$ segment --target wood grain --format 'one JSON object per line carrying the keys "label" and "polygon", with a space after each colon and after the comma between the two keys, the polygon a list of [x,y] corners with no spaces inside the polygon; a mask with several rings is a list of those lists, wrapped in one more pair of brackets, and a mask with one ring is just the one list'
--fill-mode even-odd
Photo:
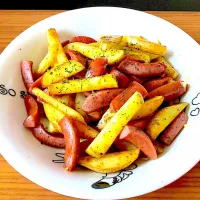
{"label": "wood grain", "polygon": [[[61,195],[45,189],[33,183],[24,177],[20,174],[7,163],[4,158],[0,154],[0,200],[41,200],[45,199],[52,200],[74,200],[77,198],[67,197]],[[0,10],[0,54],[8,44],[17,36],[26,29],[32,25],[48,17],[65,11],[65,10],[5,10]],[[145,195],[138,197],[128,199],[141,200],[145,199],[152,200],[159,200],[157,199],[167,200],[171,199],[178,200],[185,200],[187,199],[200,200],[200,162],[183,176],[174,182],[167,186],[163,188]],[[190,35],[194,39],[200,44],[200,12],[183,12],[181,11],[177,12],[167,11],[169,12],[155,11],[149,11],[149,13],[162,18],[172,23],[180,28]]]}

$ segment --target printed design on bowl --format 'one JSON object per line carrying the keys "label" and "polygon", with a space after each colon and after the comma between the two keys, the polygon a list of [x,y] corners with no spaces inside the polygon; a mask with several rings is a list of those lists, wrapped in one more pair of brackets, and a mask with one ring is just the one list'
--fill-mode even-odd
{"label": "printed design on bowl", "polygon": [[134,164],[130,166],[126,169],[122,170],[121,171],[117,173],[107,174],[107,173],[103,176],[102,177],[100,180],[92,184],[92,188],[97,189],[103,189],[108,188],[127,179],[129,176],[133,174],[133,171],[132,170],[137,168],[137,166],[138,165]]}
{"label": "printed design on bowl", "polygon": [[[196,106],[200,104],[200,91],[192,100],[192,105]],[[190,113],[191,116],[195,116],[199,115],[200,111],[200,107],[195,107]]]}
{"label": "printed design on bowl", "polygon": [[[133,174],[133,170],[137,168],[137,166],[136,164],[132,164],[132,165],[123,170],[119,171],[121,172],[109,174],[107,173],[101,177],[101,179],[91,185],[92,188],[97,189],[103,189],[108,188],[127,179],[129,176]],[[64,163],[64,153],[55,153],[55,156],[59,158],[56,159],[51,161],[54,163]]]}
{"label": "printed design on bowl", "polygon": [[5,85],[1,84],[0,87],[0,94],[3,95],[9,95],[13,97],[16,96],[16,93],[14,89],[7,89],[6,90]]}
{"label": "printed design on bowl", "polygon": [[[13,89],[7,89],[5,85],[4,84],[0,84],[0,95],[8,95],[14,97],[17,95],[16,91]],[[24,98],[27,93],[26,91],[20,91],[20,97],[23,98]]]}
{"label": "printed design on bowl", "polygon": [[55,157],[56,156],[59,158],[55,160],[52,160],[52,162],[57,163],[64,163],[64,153],[55,153]]}

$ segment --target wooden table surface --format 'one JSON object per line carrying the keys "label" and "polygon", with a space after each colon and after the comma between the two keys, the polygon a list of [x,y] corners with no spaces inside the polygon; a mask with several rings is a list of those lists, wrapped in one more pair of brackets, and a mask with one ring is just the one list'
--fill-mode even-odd
{"label": "wooden table surface", "polygon": [[[20,174],[7,163],[4,158],[0,154],[0,200],[41,200],[45,199],[52,200],[72,200],[77,198],[68,197],[49,191],[35,184],[28,180]],[[55,14],[63,12],[65,10],[0,10],[0,54],[8,44],[18,35],[23,31],[29,27],[37,22]],[[190,171],[180,178],[166,187],[142,196],[128,199],[140,200],[144,199],[153,200],[159,200],[157,199],[167,200],[171,199],[178,200],[187,200],[191,199],[196,200],[200,200],[200,162],[190,170]],[[151,11],[147,12],[167,20],[182,29],[192,37],[200,44],[200,12],[174,12],[170,11],[166,12],[158,11]]]}

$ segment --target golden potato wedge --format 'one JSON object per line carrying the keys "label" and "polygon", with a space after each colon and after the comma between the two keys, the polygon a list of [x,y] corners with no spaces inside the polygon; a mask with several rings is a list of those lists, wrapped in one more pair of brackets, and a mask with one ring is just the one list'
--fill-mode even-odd
{"label": "golden potato wedge", "polygon": [[107,58],[108,60],[108,64],[112,64],[120,62],[124,57],[125,55],[124,56],[124,51],[122,50],[110,49],[106,51],[103,56]]}
{"label": "golden potato wedge", "polygon": [[53,67],[59,66],[65,63],[69,62],[69,61],[65,53],[64,49],[61,44],[59,40],[59,45],[56,58],[55,62],[53,63]]}
{"label": "golden potato wedge", "polygon": [[105,52],[103,51],[98,47],[93,46],[89,44],[86,44],[78,42],[75,42],[70,44],[71,48],[72,48],[85,56],[91,59],[94,59],[98,57],[106,57],[108,60],[108,64],[112,64],[116,63],[120,61],[124,58],[124,52],[123,50],[111,49]]}
{"label": "golden potato wedge", "polygon": [[146,129],[146,133],[150,136],[152,140],[155,140],[158,136],[176,117],[188,104],[187,102],[181,102],[181,103],[170,106],[165,107],[158,111],[151,119],[147,125]]}
{"label": "golden potato wedge", "polygon": [[142,37],[134,36],[129,36],[127,39],[128,46],[131,47],[135,48],[139,50],[145,51],[150,53],[157,54],[163,56],[165,55],[167,49],[166,46],[155,43],[147,40]]}
{"label": "golden potato wedge", "polygon": [[132,120],[144,118],[151,115],[152,114],[157,110],[164,100],[164,97],[162,96],[157,96],[155,97],[154,97],[150,99],[144,101],[144,103],[138,111],[133,117]]}
{"label": "golden potato wedge", "polygon": [[128,37],[130,36],[126,35],[123,35],[123,37],[119,45],[125,47],[129,46],[128,45]]}
{"label": "golden potato wedge", "polygon": [[57,53],[58,46],[56,44],[54,45],[48,45],[48,52],[34,72],[36,76],[40,76],[44,73],[45,73],[48,68],[53,66],[53,64],[55,61]]}
{"label": "golden potato wedge", "polygon": [[143,52],[136,49],[132,49],[128,47],[124,47],[123,50],[125,51],[125,55],[130,56],[135,60],[140,61],[144,61],[146,63],[150,63],[151,60],[149,55],[148,54]]}
{"label": "golden potato wedge", "polygon": [[70,61],[64,63],[64,64],[57,66],[54,67],[43,74],[41,84],[43,88],[45,88],[49,85],[53,83],[55,83],[67,78],[68,78],[76,74],[81,71],[85,68],[82,64],[74,60],[70,60]]}
{"label": "golden potato wedge", "polygon": [[35,73],[38,76],[42,75],[49,67],[53,67],[55,62],[57,62],[57,55],[59,47],[59,43],[55,29],[51,28],[49,30],[48,28],[47,34],[48,48],[48,52],[41,62],[40,63],[38,67],[36,68]]}
{"label": "golden potato wedge", "polygon": [[54,126],[51,122],[49,122],[47,127],[47,131],[50,133],[59,133],[59,132]]}
{"label": "golden potato wedge", "polygon": [[102,130],[110,119],[115,115],[115,113],[110,111],[109,107],[105,113],[104,113],[102,117],[99,121],[97,125],[97,128],[100,130]]}
{"label": "golden potato wedge", "polygon": [[158,58],[158,62],[159,62],[163,63],[166,67],[166,69],[165,73],[170,77],[173,79],[176,79],[177,78],[179,74],[176,70],[163,56],[159,56]]}
{"label": "golden potato wedge", "polygon": [[80,113],[73,109],[69,107],[57,100],[51,96],[44,92],[40,89],[36,87],[32,89],[32,93],[39,98],[42,99],[43,102],[51,104],[53,106],[65,114],[71,116],[71,117],[81,121],[84,122],[85,122],[84,118],[83,117]]}
{"label": "golden potato wedge", "polygon": [[92,42],[94,43],[89,43],[90,45],[95,47],[99,47],[99,42]]}
{"label": "golden potato wedge", "polygon": [[132,47],[124,46],[120,44],[113,46],[113,49],[124,50],[125,57],[126,56],[130,55],[131,56],[136,60],[140,61],[144,61],[144,62],[148,63],[153,60],[159,57],[160,55],[155,54],[147,52],[140,50],[137,49]]}
{"label": "golden potato wedge", "polygon": [[126,168],[127,167],[137,159],[139,155],[140,150],[136,148],[136,149],[130,151],[126,151],[110,153],[106,154],[99,158],[95,158],[91,156],[81,156],[79,159],[78,164],[87,168],[93,171],[101,173],[112,173],[117,172]]}
{"label": "golden potato wedge", "polygon": [[99,46],[102,51],[106,51],[110,49],[114,46],[120,43],[123,37],[124,36],[116,35],[102,35],[104,36],[100,36],[99,42]]}
{"label": "golden potato wedge", "polygon": [[116,113],[100,132],[97,136],[88,147],[85,151],[91,156],[96,157],[100,157],[105,154],[120,133],[123,129],[126,124],[130,121],[135,114],[141,107],[144,102],[142,95],[138,92],[136,91],[126,102]]}
{"label": "golden potato wedge", "polygon": [[98,90],[109,88],[118,88],[118,84],[116,80],[112,75],[113,74],[105,74],[105,75],[87,78],[78,79],[72,80],[68,80],[58,83],[54,83],[48,86],[48,90],[50,94],[58,95],[63,94],[69,94],[74,93],[85,92],[89,91]]}
{"label": "golden potato wedge", "polygon": [[64,95],[56,95],[52,98],[54,98],[63,104],[65,104],[65,105],[74,109],[75,105],[75,101],[73,95],[74,94],[68,94]]}
{"label": "golden potato wedge", "polygon": [[[141,57],[145,58],[146,56],[147,62],[150,57],[150,61],[151,61],[159,57],[159,55],[151,53],[136,49],[137,48],[125,47],[122,49],[125,50],[125,55],[126,53],[126,51],[132,51],[136,53],[137,51],[137,55],[138,53]],[[147,56],[148,54],[148,58]]]}
{"label": "golden potato wedge", "polygon": [[52,124],[48,119],[47,117],[41,117],[40,119],[40,123],[43,124],[44,127],[46,131],[52,134],[57,133],[58,133],[58,131]]}
{"label": "golden potato wedge", "polygon": [[62,130],[58,123],[64,116],[65,118],[65,114],[59,110],[55,108],[55,107],[50,104],[46,103],[43,103],[43,105],[46,116],[50,122],[58,132],[62,133]]}
{"label": "golden potato wedge", "polygon": [[56,43],[58,47],[56,56],[55,61],[54,63],[53,61],[53,66],[51,67],[59,66],[57,65],[62,65],[64,63],[68,62],[68,59],[61,44],[60,40],[55,28],[50,28],[49,30],[48,28],[47,40],[48,38],[48,42],[51,46],[51,44],[55,44]]}
{"label": "golden potato wedge", "polygon": [[123,139],[119,140],[115,140],[114,142],[114,146],[118,149],[120,150],[118,151],[129,151],[137,149],[137,147],[130,142],[129,142],[125,140],[121,140]]}
{"label": "golden potato wedge", "polygon": [[[60,120],[67,114],[65,114],[50,104],[44,103],[43,102],[45,112],[47,117],[52,124],[56,129],[57,130],[61,133],[62,133],[62,130],[59,124]],[[76,120],[73,121],[73,122],[77,129],[77,130],[82,137],[88,139],[92,139],[96,137],[99,133],[98,131],[84,123],[80,121]]]}
{"label": "golden potato wedge", "polygon": [[82,106],[86,98],[84,94],[82,93],[76,93],[75,100],[75,107],[76,111],[80,113],[83,117],[86,117],[87,114],[86,113],[82,108]]}
{"label": "golden potato wedge", "polygon": [[73,47],[73,43],[69,43],[63,47],[64,52],[66,53],[68,51],[75,50]]}

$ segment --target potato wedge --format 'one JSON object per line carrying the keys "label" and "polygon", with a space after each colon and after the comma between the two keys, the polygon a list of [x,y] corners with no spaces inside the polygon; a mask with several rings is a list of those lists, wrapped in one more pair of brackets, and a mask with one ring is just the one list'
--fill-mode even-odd
{"label": "potato wedge", "polygon": [[46,103],[43,103],[43,105],[46,116],[50,122],[58,132],[62,133],[61,127],[60,127],[58,123],[64,116],[65,118],[65,114],[59,110],[55,108],[55,107],[50,104]]}
{"label": "potato wedge", "polygon": [[[147,52],[144,52],[151,57],[150,58],[151,61],[159,57],[159,55]],[[143,52],[145,51],[140,51]],[[138,51],[139,51],[139,50],[138,49]]]}
{"label": "potato wedge", "polygon": [[97,125],[97,128],[100,130],[102,130],[110,119],[115,115],[115,113],[110,111],[109,107],[105,113],[104,113],[102,117],[99,121]]}
{"label": "potato wedge", "polygon": [[51,96],[47,94],[40,89],[35,87],[35,88],[32,89],[32,93],[39,98],[42,99],[43,102],[51,104],[53,106],[64,113],[65,114],[66,114],[72,117],[73,118],[74,118],[83,122],[85,122],[85,121],[82,115],[75,110],[69,107],[57,100]]}
{"label": "potato wedge", "polygon": [[70,61],[64,63],[64,64],[56,66],[49,70],[43,74],[41,83],[43,88],[45,88],[49,85],[53,83],[55,83],[72,76],[83,70],[85,67],[80,63],[74,60],[70,60]]}
{"label": "potato wedge", "polygon": [[99,47],[99,42],[92,42],[94,43],[90,43],[90,45],[95,47]]}
{"label": "potato wedge", "polygon": [[59,132],[54,126],[51,122],[49,122],[47,127],[46,127],[48,132],[51,133],[59,133]]}
{"label": "potato wedge", "polygon": [[105,154],[110,147],[113,143],[124,127],[132,118],[135,114],[141,107],[144,102],[142,95],[138,92],[136,91],[126,102],[116,113],[111,119],[105,126],[93,141],[88,147],[85,151],[91,156],[96,157],[100,157]]}
{"label": "potato wedge", "polygon": [[159,57],[161,55],[150,53],[146,51],[139,50],[135,48],[128,47],[124,47],[121,49],[125,50],[125,54],[130,51],[134,52],[136,55],[136,53],[142,57],[144,58],[144,62],[146,57],[147,60],[147,62],[150,57],[150,61],[151,61]]}
{"label": "potato wedge", "polygon": [[99,158],[95,158],[90,156],[83,156],[79,158],[78,164],[87,168],[93,171],[101,173],[113,173],[122,170],[127,167],[137,159],[139,155],[140,150],[136,148],[136,149],[130,151],[126,151],[110,153],[106,154]]}
{"label": "potato wedge", "polygon": [[110,49],[114,46],[120,43],[123,37],[124,36],[116,35],[102,35],[104,36],[100,36],[99,42],[99,46],[102,51],[106,51]]}
{"label": "potato wedge", "polygon": [[57,55],[60,43],[59,42],[57,34],[55,29],[51,28],[49,30],[48,28],[47,34],[48,48],[48,52],[39,65],[35,71],[36,76],[39,76],[43,74],[49,67],[53,67],[55,62],[57,62]]}
{"label": "potato wedge", "polygon": [[[62,130],[59,124],[60,120],[61,120],[67,115],[65,114],[50,104],[46,103],[43,103],[45,112],[47,117],[52,124],[56,129],[57,130],[61,133],[62,133]],[[73,120],[74,125],[75,125],[80,137],[81,138],[88,139],[92,139],[96,137],[99,133],[98,131],[93,128],[82,122],[77,120]]]}
{"label": "potato wedge", "polygon": [[128,46],[131,47],[135,48],[139,50],[145,51],[150,53],[157,54],[163,56],[165,55],[167,49],[166,46],[155,43],[147,40],[141,37],[135,36],[129,36],[127,39]]}
{"label": "potato wedge", "polygon": [[151,119],[147,125],[146,129],[146,133],[150,136],[152,140],[155,140],[158,136],[176,117],[188,104],[187,102],[181,102],[181,103],[170,106],[165,107],[158,111]]}
{"label": "potato wedge", "polygon": [[39,76],[38,77],[42,75],[44,73],[45,73],[48,68],[53,66],[52,62],[53,63],[54,63],[56,58],[57,52],[57,48],[58,48],[56,44],[55,45],[51,45],[53,46],[48,45],[48,52],[34,72],[35,76]]}
{"label": "potato wedge", "polygon": [[106,57],[108,60],[108,64],[112,64],[116,63],[120,61],[124,58],[124,51],[122,50],[111,49],[105,52],[103,51],[98,47],[93,46],[89,44],[79,43],[80,42],[75,42],[70,44],[72,48],[85,56],[91,59],[94,59],[98,57]]}
{"label": "potato wedge", "polygon": [[55,28],[52,28],[48,29],[48,31],[47,36],[49,44],[51,45],[52,42],[52,44],[56,43],[58,48],[57,51],[56,58],[53,63],[53,66],[51,67],[59,66],[57,65],[62,65],[63,63],[68,62],[68,59],[65,53],[61,43],[58,35]]}
{"label": "potato wedge", "polygon": [[68,63],[69,61],[61,44],[59,40],[59,45],[57,53],[56,60],[53,64],[53,67],[59,66],[65,63]]}
{"label": "potato wedge", "polygon": [[59,132],[48,119],[47,117],[41,117],[40,120],[40,122],[44,127],[46,131],[52,134],[57,133]]}
{"label": "potato wedge", "polygon": [[87,114],[86,113],[82,108],[82,106],[86,98],[84,94],[82,93],[76,93],[75,100],[75,107],[76,111],[80,113],[83,117],[86,117]]}
{"label": "potato wedge", "polygon": [[119,149],[119,151],[129,151],[133,150],[138,149],[137,147],[130,142],[129,141],[117,139],[117,140],[114,141],[114,144],[115,148]]}
{"label": "potato wedge", "polygon": [[124,47],[123,50],[125,51],[125,55],[127,56],[131,56],[134,60],[138,61],[142,61],[148,63],[150,63],[151,60],[149,55],[147,53],[140,51],[136,49],[133,49],[128,47]]}
{"label": "potato wedge", "polygon": [[72,94],[68,94],[64,95],[56,95],[52,97],[57,100],[63,104],[74,109],[75,108],[75,104],[74,95]]}
{"label": "potato wedge", "polygon": [[118,84],[115,78],[110,74],[105,74],[105,75],[87,78],[86,78],[71,80],[64,81],[60,83],[55,83],[48,86],[48,90],[50,94],[56,94],[54,95],[75,93],[91,91],[95,90],[99,90],[109,88],[118,88]]}
{"label": "potato wedge", "polygon": [[[123,47],[127,47],[128,45],[128,37],[130,36],[126,35],[123,35],[123,37],[119,45],[119,46]],[[118,46],[117,44],[116,46]]]}
{"label": "potato wedge", "polygon": [[176,79],[177,78],[179,74],[176,70],[163,56],[159,56],[158,61],[158,62],[162,63],[166,66],[166,70],[165,73],[170,77],[173,79]]}
{"label": "potato wedge", "polygon": [[144,118],[149,116],[155,112],[157,110],[164,100],[164,97],[162,96],[157,96],[155,97],[154,97],[150,99],[144,101],[144,103],[138,111],[133,117],[132,120]]}

